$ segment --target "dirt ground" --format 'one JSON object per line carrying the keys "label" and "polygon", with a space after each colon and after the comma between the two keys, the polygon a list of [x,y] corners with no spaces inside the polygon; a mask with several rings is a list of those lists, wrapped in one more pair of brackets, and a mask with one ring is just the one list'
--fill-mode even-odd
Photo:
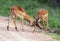
{"label": "dirt ground", "polygon": [[8,32],[6,28],[7,28],[7,20],[8,18],[0,16],[0,41],[57,41],[54,39],[50,36],[49,36],[46,34],[42,32],[38,32],[38,29],[36,29],[37,31],[33,33],[32,34],[33,28],[33,27],[25,25],[24,26],[24,33],[21,29],[22,27],[20,23],[20,22],[17,21],[18,32],[14,29],[14,25],[12,21],[10,19],[10,26],[9,24],[10,27]]}

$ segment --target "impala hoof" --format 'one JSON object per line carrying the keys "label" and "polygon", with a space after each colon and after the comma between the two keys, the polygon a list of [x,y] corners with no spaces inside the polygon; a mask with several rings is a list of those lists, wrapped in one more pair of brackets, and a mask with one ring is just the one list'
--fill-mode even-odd
{"label": "impala hoof", "polygon": [[18,33],[17,27],[15,27],[15,28]]}
{"label": "impala hoof", "polygon": [[24,32],[23,28],[22,31]]}
{"label": "impala hoof", "polygon": [[45,28],[45,32],[48,32],[47,28],[46,30]]}
{"label": "impala hoof", "polygon": [[32,33],[33,33],[37,30],[34,29]]}
{"label": "impala hoof", "polygon": [[9,31],[9,26],[7,26],[7,30]]}

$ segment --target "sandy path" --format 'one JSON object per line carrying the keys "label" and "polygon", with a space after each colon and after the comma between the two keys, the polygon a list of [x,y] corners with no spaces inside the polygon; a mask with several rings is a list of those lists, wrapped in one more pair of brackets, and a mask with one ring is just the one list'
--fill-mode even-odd
{"label": "sandy path", "polygon": [[56,41],[50,36],[49,36],[46,34],[42,32],[39,33],[39,32],[32,33],[33,28],[32,28],[29,26],[24,25],[24,32],[20,29],[22,28],[20,23],[18,21],[17,23],[18,29],[18,33],[14,28],[14,26],[12,22],[10,20],[10,29],[9,30],[11,31],[7,31],[6,26],[7,28],[7,21],[5,17],[0,16],[0,41]]}

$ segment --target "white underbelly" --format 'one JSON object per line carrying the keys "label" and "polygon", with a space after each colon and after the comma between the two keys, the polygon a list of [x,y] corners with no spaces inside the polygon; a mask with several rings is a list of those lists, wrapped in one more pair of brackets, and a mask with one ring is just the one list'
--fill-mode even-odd
{"label": "white underbelly", "polygon": [[19,18],[24,18],[24,16],[19,14],[18,15]]}

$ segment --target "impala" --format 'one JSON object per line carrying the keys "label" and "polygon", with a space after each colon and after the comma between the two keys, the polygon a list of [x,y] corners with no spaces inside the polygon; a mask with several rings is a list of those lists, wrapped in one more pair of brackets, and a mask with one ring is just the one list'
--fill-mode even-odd
{"label": "impala", "polygon": [[[27,19],[31,24],[31,25],[35,26],[35,25],[39,27],[40,29],[40,25],[37,23],[36,22],[33,18],[28,15],[24,9],[18,6],[12,6],[10,9],[10,17],[12,17],[13,21],[13,22],[15,26],[16,31],[18,31],[17,28],[16,24],[16,20],[18,17],[21,18],[22,30],[23,31],[24,19]],[[9,30],[9,20],[8,18],[8,23],[7,30]],[[35,31],[35,27],[34,30],[32,31]]]}
{"label": "impala", "polygon": [[48,29],[48,11],[44,9],[43,9],[39,10],[39,12],[35,15],[37,16],[35,16],[38,23],[40,23],[41,20],[42,22],[43,28],[44,26],[44,22],[46,22],[46,27],[45,31],[49,30]]}

